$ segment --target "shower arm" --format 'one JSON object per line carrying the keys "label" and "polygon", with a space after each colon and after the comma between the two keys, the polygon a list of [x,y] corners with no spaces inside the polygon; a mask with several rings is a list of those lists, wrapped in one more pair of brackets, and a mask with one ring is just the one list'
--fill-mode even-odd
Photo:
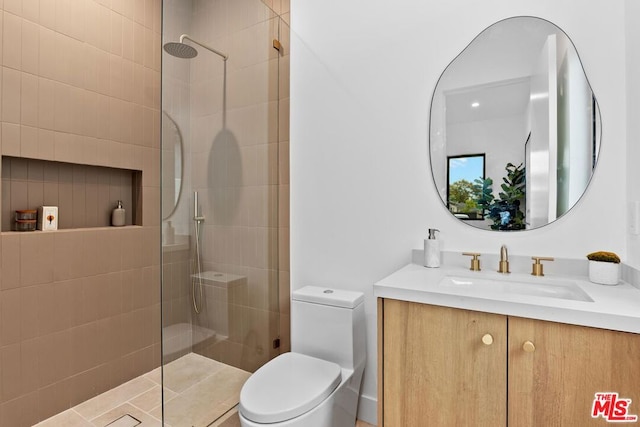
{"label": "shower arm", "polygon": [[209,46],[199,42],[195,40],[188,35],[183,33],[180,37],[180,43],[183,43],[183,39],[187,39],[196,44],[218,55],[222,57],[225,62],[228,58],[228,55],[225,54]]}

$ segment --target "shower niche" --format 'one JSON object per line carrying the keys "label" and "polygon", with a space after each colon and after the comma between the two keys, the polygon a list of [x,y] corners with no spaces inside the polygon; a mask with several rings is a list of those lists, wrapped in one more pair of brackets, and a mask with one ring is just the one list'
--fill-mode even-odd
{"label": "shower niche", "polygon": [[103,227],[110,227],[111,213],[118,200],[122,200],[125,211],[125,225],[142,225],[142,171],[26,158],[20,157],[2,156],[2,232],[14,231],[14,215],[16,210],[35,209],[41,206],[58,206],[58,229],[69,229]]}

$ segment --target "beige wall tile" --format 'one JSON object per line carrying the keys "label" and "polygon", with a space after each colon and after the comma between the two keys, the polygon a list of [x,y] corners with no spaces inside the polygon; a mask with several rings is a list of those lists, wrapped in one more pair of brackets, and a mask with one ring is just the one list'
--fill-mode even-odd
{"label": "beige wall tile", "polygon": [[102,50],[106,52],[110,52],[111,38],[110,32],[111,18],[111,12],[108,8],[103,5],[98,5],[96,11],[96,20],[95,25],[96,35],[95,46]]}
{"label": "beige wall tile", "polygon": [[36,24],[26,20],[22,20],[21,49],[22,49],[21,56],[21,67],[22,71],[37,75],[39,68],[39,26]]}
{"label": "beige wall tile", "polygon": [[284,185],[289,184],[289,141],[280,142],[278,153],[279,157],[278,165],[279,163],[279,184]]}
{"label": "beige wall tile", "polygon": [[14,69],[3,67],[2,96],[2,122],[20,123],[20,111],[21,101],[20,97],[21,83],[21,72]]}
{"label": "beige wall tile", "polygon": [[123,52],[123,18],[121,14],[115,11],[111,11],[111,30],[110,51],[113,55],[122,56]]}
{"label": "beige wall tile", "polygon": [[[0,56],[2,55],[3,51],[3,40],[4,28],[3,30],[4,24],[3,26],[4,17],[2,13],[0,13]],[[2,5],[1,1],[0,3],[0,7]]]}
{"label": "beige wall tile", "polygon": [[33,207],[43,206],[44,192],[43,184],[40,180],[40,182],[27,182],[27,205]]}
{"label": "beige wall tile", "polygon": [[18,16],[22,16],[22,2],[19,0],[5,0],[3,6],[4,10]]}
{"label": "beige wall tile", "polygon": [[25,19],[37,24],[39,21],[40,9],[39,0],[22,0],[22,17]]}
{"label": "beige wall tile", "polygon": [[2,282],[1,280],[2,289],[12,289],[20,286],[20,274],[21,270],[20,266],[21,260],[20,253],[20,236],[16,234],[13,235],[10,234],[2,236]]}
{"label": "beige wall tile", "polygon": [[22,43],[22,19],[18,16],[4,11],[3,16],[3,35],[2,62],[4,66],[19,70],[21,69]]}
{"label": "beige wall tile", "polygon": [[10,400],[19,396],[22,394],[21,372],[22,366],[20,351],[20,344],[14,344],[0,348],[0,362],[3,368],[0,374],[0,389],[2,392],[2,396],[4,401]]}
{"label": "beige wall tile", "polygon": [[21,118],[20,122],[24,125],[31,126],[38,126],[38,119],[39,103],[38,99],[39,89],[39,80],[35,75],[22,72],[21,75],[21,90],[20,94],[21,114]]}
{"label": "beige wall tile", "polygon": [[29,158],[37,158],[41,157],[39,146],[39,133],[36,127],[25,126],[21,126],[21,156]]}
{"label": "beige wall tile", "polygon": [[38,284],[53,282],[54,256],[55,251],[54,246],[54,234],[42,233],[32,234],[29,233],[21,235],[20,245],[21,259],[25,261],[21,263],[21,282],[22,286],[28,286]]}
{"label": "beige wall tile", "polygon": [[289,262],[290,258],[289,257],[289,228],[280,228],[278,235],[278,264],[280,270],[290,271]]}
{"label": "beige wall tile", "polygon": [[40,379],[39,370],[33,368],[38,366],[38,359],[42,353],[39,344],[39,339],[36,339],[21,341],[21,352],[22,364],[21,379],[24,391],[31,392],[37,390],[40,385]]}
{"label": "beige wall tile", "polygon": [[43,336],[39,339],[40,355],[38,365],[41,386],[49,385],[67,378],[71,374],[72,344],[71,330],[68,329],[63,331]]}
{"label": "beige wall tile", "polygon": [[[82,273],[85,271],[83,261],[83,254],[80,252],[83,247],[83,233],[75,232],[69,232],[65,231],[52,234],[53,242],[53,280],[59,281],[82,277]],[[62,213],[59,213],[59,219],[61,222],[63,218]]]}
{"label": "beige wall tile", "polygon": [[0,326],[0,347],[20,342],[21,338],[20,321],[20,289],[18,288],[0,291],[0,318],[2,322]]}
{"label": "beige wall tile", "polygon": [[91,322],[71,329],[71,344],[72,348],[70,360],[73,372],[81,372],[96,366],[96,361],[98,356],[96,343],[97,337],[97,326],[95,322]]}
{"label": "beige wall tile", "polygon": [[37,286],[22,287],[20,290],[20,320],[21,340],[26,340],[38,337],[39,333],[38,308],[36,303],[41,285],[35,285]]}
{"label": "beige wall tile", "polygon": [[278,127],[279,131],[279,141],[289,141],[289,99],[285,98],[280,100],[279,105],[279,113],[278,115],[279,119],[279,123]]}
{"label": "beige wall tile", "polygon": [[45,0],[40,0],[40,25],[44,26],[52,30],[55,30],[56,8],[56,3],[51,1]]}
{"label": "beige wall tile", "polygon": [[39,421],[39,410],[33,408],[38,408],[38,392],[34,392],[6,402],[0,405],[0,421],[3,425],[20,426],[29,426],[33,425]]}
{"label": "beige wall tile", "polygon": [[38,403],[40,415],[41,418],[48,418],[67,408],[70,394],[69,386],[70,382],[69,380],[64,380],[38,390]]}
{"label": "beige wall tile", "polygon": [[[21,209],[28,209],[28,183],[25,181],[11,181],[10,186],[10,190],[11,194],[10,199],[10,204],[11,208],[9,212],[12,216],[16,210]],[[15,216],[12,217],[15,219]]]}
{"label": "beige wall tile", "polygon": [[55,121],[54,115],[55,107],[54,99],[55,85],[53,81],[45,78],[39,78],[38,83],[38,124],[40,128],[49,129],[53,129]]}
{"label": "beige wall tile", "polygon": [[144,25],[145,19],[145,0],[132,0],[134,3],[134,18],[136,22],[142,25]]}
{"label": "beige wall tile", "polygon": [[45,77],[49,79],[53,79],[56,78],[56,64],[57,58],[56,53],[56,33],[50,29],[43,27],[39,27],[39,73],[41,77]]}
{"label": "beige wall tile", "polygon": [[123,77],[123,61],[122,57],[116,54],[111,54],[109,58],[110,62],[109,70],[110,82],[110,96],[121,99],[123,99],[123,88],[124,84]]}
{"label": "beige wall tile", "polygon": [[110,75],[110,55],[106,52],[99,49],[95,51],[96,55],[97,78],[97,91],[104,95],[110,95],[111,76]]}

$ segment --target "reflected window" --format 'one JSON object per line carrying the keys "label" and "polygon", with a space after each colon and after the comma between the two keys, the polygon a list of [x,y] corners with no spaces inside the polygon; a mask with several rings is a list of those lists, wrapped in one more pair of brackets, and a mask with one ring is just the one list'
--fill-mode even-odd
{"label": "reflected window", "polygon": [[448,156],[447,160],[447,206],[450,212],[460,219],[465,220],[480,220],[484,219],[482,210],[477,205],[477,201],[480,196],[480,191],[477,187],[476,179],[485,179],[485,154],[473,154],[471,155]]}

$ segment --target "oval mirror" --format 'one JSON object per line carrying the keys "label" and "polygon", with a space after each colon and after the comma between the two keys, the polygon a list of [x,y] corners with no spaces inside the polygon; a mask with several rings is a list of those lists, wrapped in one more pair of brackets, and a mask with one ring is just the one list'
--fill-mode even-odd
{"label": "oval mirror", "polygon": [[167,219],[172,215],[176,208],[180,197],[182,185],[183,158],[182,137],[179,127],[175,122],[167,113],[163,111],[162,118],[161,156],[162,192],[162,218]]}
{"label": "oval mirror", "polygon": [[469,225],[488,230],[508,231],[534,229],[552,222],[570,210],[584,193],[594,172],[600,145],[601,126],[599,109],[575,47],[567,35],[551,22],[536,17],[514,17],[497,22],[483,31],[447,66],[436,85],[431,103],[430,122],[430,155],[433,178],[441,199],[450,213]]}

